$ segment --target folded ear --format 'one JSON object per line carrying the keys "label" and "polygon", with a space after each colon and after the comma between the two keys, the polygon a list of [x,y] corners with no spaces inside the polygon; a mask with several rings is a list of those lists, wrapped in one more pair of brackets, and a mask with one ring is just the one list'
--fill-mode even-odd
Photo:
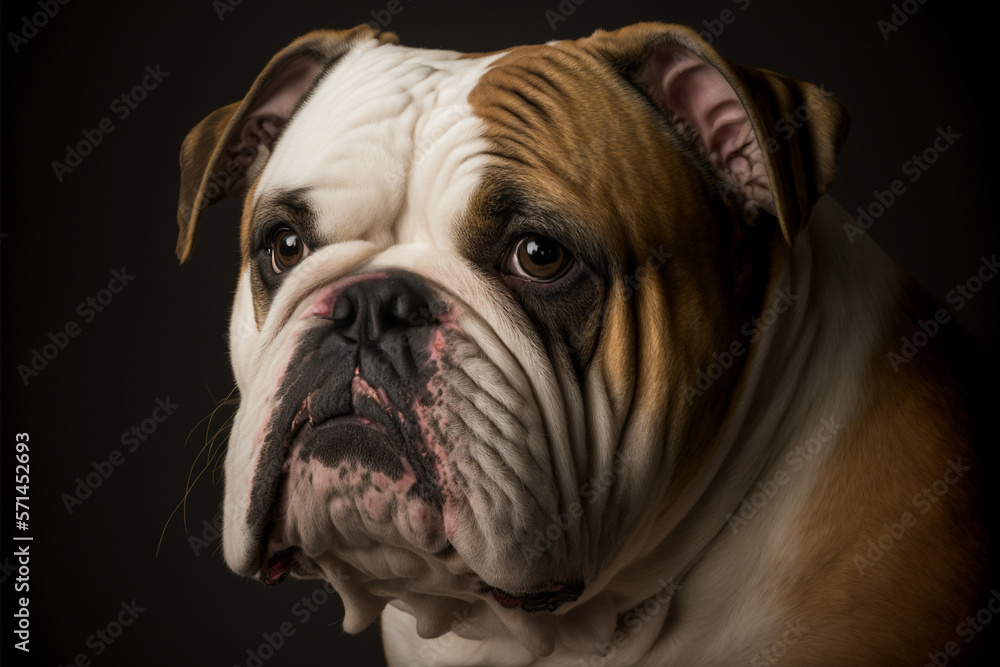
{"label": "folded ear", "polygon": [[752,216],[762,208],[776,217],[786,241],[792,243],[797,232],[803,227],[816,200],[828,190],[835,176],[836,158],[846,138],[850,120],[843,104],[819,87],[768,71],[738,66],[722,58],[691,29],[676,25],[643,23],[612,32],[598,31],[585,43],[649,96],[684,140],[710,162],[725,189],[737,193]]}
{"label": "folded ear", "polygon": [[350,30],[338,31],[314,31],[297,39],[273,57],[258,77],[243,100],[223,107],[211,113],[189,132],[182,145],[180,154],[181,184],[178,211],[179,236],[176,252],[182,263],[192,252],[202,211],[211,204],[222,199],[242,196],[259,174],[285,126],[312,85],[327,68],[361,39],[373,38],[385,43],[398,43],[393,33],[379,32],[365,24]]}

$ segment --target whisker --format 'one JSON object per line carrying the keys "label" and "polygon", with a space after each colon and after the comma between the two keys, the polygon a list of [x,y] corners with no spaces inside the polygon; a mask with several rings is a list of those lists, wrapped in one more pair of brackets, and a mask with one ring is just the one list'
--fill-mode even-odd
{"label": "whisker", "polygon": [[[186,506],[187,500],[195,485],[205,472],[211,469],[213,480],[218,467],[219,461],[223,460],[222,453],[225,449],[226,438],[221,446],[216,447],[216,441],[225,430],[231,427],[235,414],[234,410],[223,423],[212,434],[212,422],[217,412],[225,407],[238,405],[239,401],[238,397],[233,398],[238,388],[234,386],[232,390],[204,417],[195,424],[185,439],[183,446],[185,448],[197,429],[204,423],[206,433],[204,445],[197,452],[187,474],[184,494],[165,521],[156,550],[157,556],[161,547],[167,529],[173,517],[179,509],[182,510],[182,520],[185,534],[188,530],[186,518]],[[203,467],[195,475],[195,469],[204,454],[205,460]]]}

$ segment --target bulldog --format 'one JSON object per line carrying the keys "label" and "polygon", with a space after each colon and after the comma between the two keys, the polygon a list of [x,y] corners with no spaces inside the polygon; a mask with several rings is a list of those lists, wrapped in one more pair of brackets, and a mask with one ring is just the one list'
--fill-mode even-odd
{"label": "bulldog", "polygon": [[[191,257],[202,211],[223,197],[243,198],[240,266],[230,329],[231,360],[240,398],[225,459],[223,554],[231,570],[271,585],[291,576],[326,579],[344,600],[344,630],[355,634],[379,619],[390,665],[807,665],[919,665],[941,654],[956,665],[956,625],[981,605],[984,562],[971,439],[955,380],[930,333],[948,318],[827,195],[849,122],[843,105],[823,88],[726,61],[687,27],[648,22],[580,39],[473,54],[402,47],[395,35],[368,27],[307,33],[272,58],[242,100],[212,112],[189,133],[182,146],[178,258]],[[926,344],[903,356],[900,345],[923,330]]]}

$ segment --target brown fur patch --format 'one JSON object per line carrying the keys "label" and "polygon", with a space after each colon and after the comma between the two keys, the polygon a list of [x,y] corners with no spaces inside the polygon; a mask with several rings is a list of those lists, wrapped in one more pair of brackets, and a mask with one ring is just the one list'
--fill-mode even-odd
{"label": "brown fur patch", "polygon": [[[484,120],[493,164],[470,209],[469,232],[476,240],[499,234],[488,210],[500,190],[516,191],[541,209],[552,210],[603,243],[611,265],[603,307],[605,313],[597,359],[618,416],[653,418],[652,428],[667,434],[667,442],[686,443],[673,462],[672,492],[679,493],[711,452],[714,436],[740,373],[733,367],[692,409],[682,393],[705,361],[740,338],[739,328],[758,308],[767,279],[766,250],[776,227],[759,229],[752,239],[744,235],[739,207],[728,206],[715,183],[716,176],[671,131],[661,113],[646,97],[581,41],[516,48],[498,59],[468,97],[475,113]],[[645,452],[652,468],[664,452]],[[657,251],[673,253],[664,263],[656,258]]]}
{"label": "brown fur patch", "polygon": [[[962,664],[968,651],[955,627],[985,603],[986,544],[977,489],[977,470],[968,422],[952,373],[933,343],[921,349],[914,361],[894,371],[885,353],[899,348],[900,336],[911,336],[938,306],[907,296],[923,292],[911,279],[905,280],[900,297],[904,305],[885,331],[881,350],[872,358],[869,379],[860,396],[863,411],[840,435],[835,452],[825,463],[809,498],[798,562],[788,586],[788,617],[802,621],[809,630],[788,654],[787,660],[794,665],[915,665],[927,663],[927,653],[943,651],[948,641],[957,641],[963,653],[948,664]],[[919,497],[945,475],[957,461],[970,468],[940,497],[932,491],[933,502]],[[906,512],[916,521],[897,539],[884,525],[900,524]],[[869,554],[871,539],[879,549]]]}

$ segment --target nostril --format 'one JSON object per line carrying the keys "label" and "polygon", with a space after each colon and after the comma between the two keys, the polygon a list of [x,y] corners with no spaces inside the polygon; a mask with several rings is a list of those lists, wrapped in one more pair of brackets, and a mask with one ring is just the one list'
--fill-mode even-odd
{"label": "nostril", "polygon": [[404,292],[400,292],[392,300],[390,311],[391,317],[396,321],[402,323],[407,324],[412,314],[411,301],[410,295]]}
{"label": "nostril", "polygon": [[398,275],[359,281],[344,288],[333,303],[329,316],[322,318],[330,321],[337,335],[351,340],[376,339],[388,333],[423,327],[437,323],[437,317],[431,309],[431,303],[418,279],[407,275]]}
{"label": "nostril", "polygon": [[403,329],[422,326],[428,323],[424,314],[427,309],[426,302],[422,297],[404,286],[397,286],[396,291],[387,297],[379,311],[380,324],[384,330]]}
{"label": "nostril", "polygon": [[398,293],[390,297],[389,310],[390,315],[395,318],[401,320],[405,319],[407,304],[407,300],[404,294]]}
{"label": "nostril", "polygon": [[353,300],[346,295],[342,295],[336,302],[332,310],[330,318],[334,325],[338,327],[344,327],[348,326],[354,322],[356,314],[356,309]]}

